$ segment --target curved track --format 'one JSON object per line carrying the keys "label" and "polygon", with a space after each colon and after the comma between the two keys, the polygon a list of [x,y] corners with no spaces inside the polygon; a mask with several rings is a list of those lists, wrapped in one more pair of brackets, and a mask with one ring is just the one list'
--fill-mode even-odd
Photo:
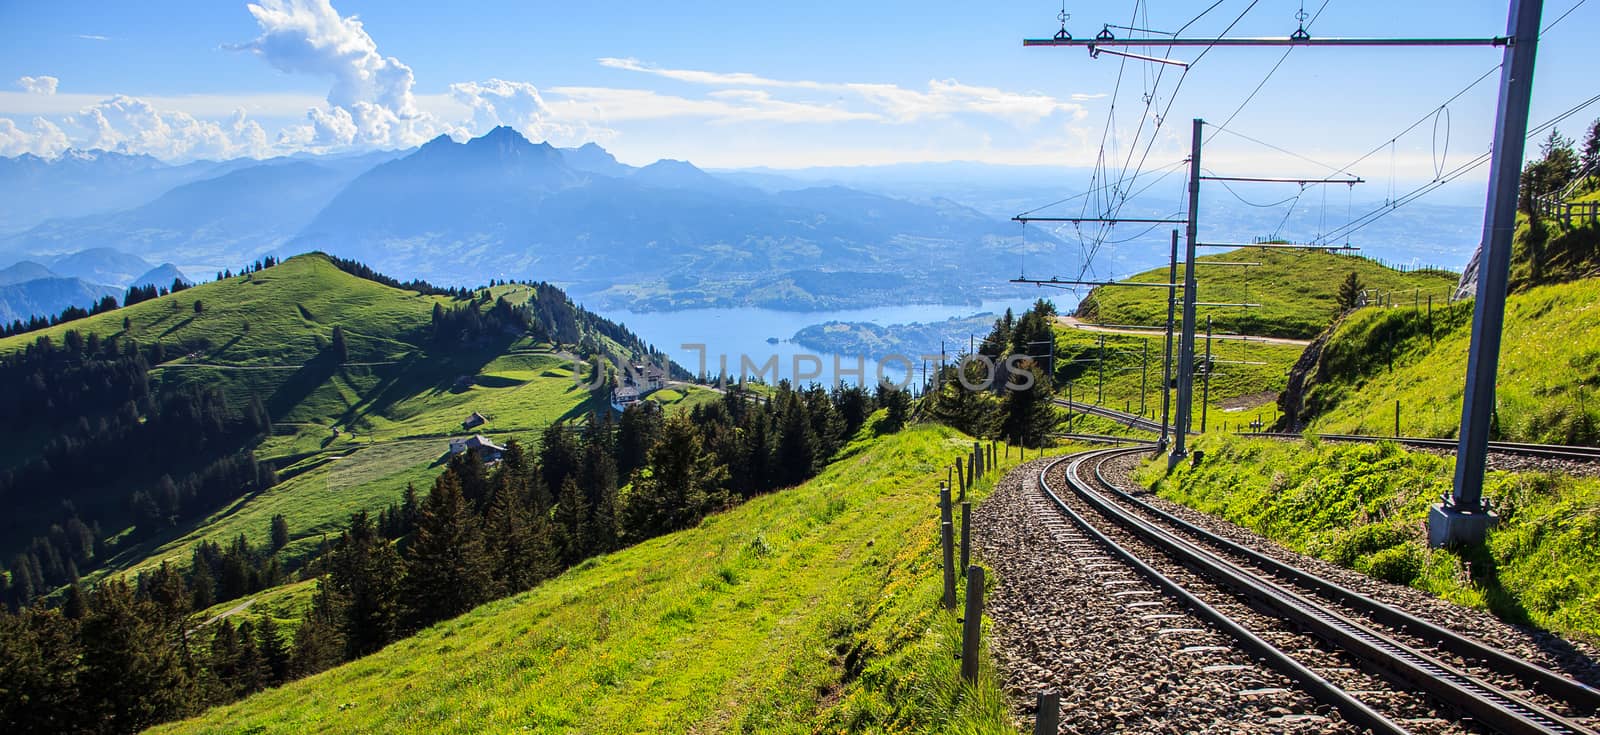
{"label": "curved track", "polygon": [[[1121,448],[1073,454],[1045,466],[1038,484],[1049,502],[1124,563],[1317,698],[1338,709],[1350,723],[1376,732],[1401,733],[1420,711],[1447,711],[1471,729],[1513,733],[1593,733],[1587,720],[1600,706],[1600,691],[1382,603],[1202,529],[1146,503],[1108,482],[1101,470],[1103,463],[1147,448]],[[1374,695],[1374,687],[1398,690]],[[1330,655],[1348,664],[1328,664]]]}
{"label": "curved track", "polygon": [[[1600,448],[1580,446],[1490,441],[1488,445],[1489,451],[1523,456],[1581,461],[1600,461]],[[1450,439],[1339,434],[1313,434],[1319,439],[1337,441],[1366,442],[1390,441],[1402,445],[1455,451],[1458,441]],[[1253,436],[1283,439],[1303,439],[1304,435],[1279,432],[1240,432],[1239,436]]]}

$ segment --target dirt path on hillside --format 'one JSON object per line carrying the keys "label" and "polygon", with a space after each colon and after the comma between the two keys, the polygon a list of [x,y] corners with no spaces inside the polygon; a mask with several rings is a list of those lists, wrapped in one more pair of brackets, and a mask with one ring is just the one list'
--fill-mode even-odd
{"label": "dirt path on hillside", "polygon": [[[1057,316],[1058,322],[1065,326],[1087,332],[1144,336],[1162,336],[1165,332],[1159,327],[1107,327],[1083,322],[1072,316]],[[1309,345],[1312,340],[1306,340],[1253,335],[1219,334],[1211,337],[1215,340],[1223,340],[1260,343],[1303,347]]]}

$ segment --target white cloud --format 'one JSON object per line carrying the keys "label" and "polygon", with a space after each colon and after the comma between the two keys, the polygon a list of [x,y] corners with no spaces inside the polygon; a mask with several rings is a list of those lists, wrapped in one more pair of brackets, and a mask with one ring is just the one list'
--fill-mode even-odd
{"label": "white cloud", "polygon": [[165,159],[228,158],[243,156],[262,157],[269,152],[265,132],[258,123],[246,120],[243,110],[237,110],[226,128],[222,123],[198,119],[184,112],[160,110],[146,100],[119,95],[87,108],[70,118],[70,122],[90,131],[87,147],[131,154],[146,154]]}
{"label": "white cloud", "polygon": [[550,91],[561,98],[549,104],[555,117],[564,120],[595,120],[611,123],[622,121],[685,117],[708,119],[715,123],[752,122],[814,123],[882,119],[874,113],[852,111],[829,106],[773,99],[768,92],[756,90],[725,90],[711,93],[711,99],[694,99],[658,93],[652,90],[599,87],[552,87]]}
{"label": "white cloud", "polygon": [[55,95],[59,81],[56,77],[42,75],[37,77],[29,76],[23,76],[18,79],[18,85],[31,94],[44,95]]}
{"label": "white cloud", "polygon": [[[879,83],[836,83],[805,80],[779,80],[743,72],[721,72],[662,68],[630,58],[602,57],[598,61],[602,66],[647,74],[692,84],[719,86],[809,90],[851,95],[877,108],[886,119],[901,123],[964,112],[996,117],[1018,125],[1035,123],[1060,111],[1078,117],[1087,112],[1078,102],[1094,98],[1099,95],[1074,95],[1071,101],[1062,101],[1044,94],[1010,92],[996,88],[967,85],[953,80],[931,80],[925,90],[910,89],[893,84]],[[859,117],[845,119],[869,119]]]}
{"label": "white cloud", "polygon": [[508,125],[516,128],[532,139],[542,139],[551,114],[537,88],[531,83],[491,79],[483,82],[466,82],[451,84],[449,89],[452,97],[471,111],[471,129],[475,132],[482,132],[501,125]]}
{"label": "white cloud", "polygon": [[86,40],[101,41],[107,41],[111,39],[108,36],[96,34],[77,34],[77,38]]}
{"label": "white cloud", "polygon": [[706,85],[823,89],[829,85],[812,81],[793,81],[779,80],[741,72],[715,72],[696,70],[666,69],[647,64],[632,58],[603,57],[597,60],[603,66],[624,70],[646,73],[685,82]]}
{"label": "white cloud", "polygon": [[63,130],[49,121],[36,116],[32,121],[32,132],[19,128],[10,118],[0,118],[0,156],[15,156],[28,153],[52,159],[70,146],[69,141]]}
{"label": "white cloud", "polygon": [[310,141],[311,145],[322,148],[361,144],[377,146],[408,146],[420,144],[441,129],[432,116],[418,110],[413,90],[414,76],[411,68],[394,57],[379,54],[376,43],[357,18],[340,16],[328,0],[264,0],[246,6],[263,32],[256,40],[232,48],[251,51],[282,71],[331,77],[333,83],[326,99],[328,108],[308,110],[308,124],[283,133],[283,142]]}

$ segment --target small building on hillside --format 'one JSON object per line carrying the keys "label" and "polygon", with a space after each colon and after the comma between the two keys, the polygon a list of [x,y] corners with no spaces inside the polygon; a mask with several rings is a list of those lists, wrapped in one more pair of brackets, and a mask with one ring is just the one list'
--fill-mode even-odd
{"label": "small building on hillside", "polygon": [[488,419],[480,413],[474,412],[462,422],[462,426],[463,430],[470,430],[487,423]]}
{"label": "small building on hillside", "polygon": [[506,448],[496,444],[482,435],[474,435],[470,437],[451,439],[449,445],[451,455],[457,455],[470,450],[477,452],[481,460],[486,463],[499,462]]}
{"label": "small building on hillside", "polygon": [[630,405],[636,403],[640,400],[640,392],[637,388],[626,385],[613,387],[611,401],[613,408],[619,412],[624,411]]}
{"label": "small building on hillside", "polygon": [[626,377],[629,382],[634,384],[642,390],[646,392],[660,389],[664,387],[667,379],[667,374],[661,367],[647,362],[647,363],[630,365],[631,369]]}

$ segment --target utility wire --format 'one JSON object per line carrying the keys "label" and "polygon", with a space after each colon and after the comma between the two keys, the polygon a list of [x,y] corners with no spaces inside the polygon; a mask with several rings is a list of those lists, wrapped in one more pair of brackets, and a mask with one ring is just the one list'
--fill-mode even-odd
{"label": "utility wire", "polygon": [[1218,132],[1224,132],[1242,139],[1271,149],[1329,170],[1336,174],[1345,172],[1330,165],[1276,145],[1220,126],[1213,126],[1206,122],[1207,126],[1215,127]]}
{"label": "utility wire", "polygon": [[[1345,237],[1364,228],[1398,208],[1434,191],[1490,161],[1492,157],[1492,150],[1483,153],[1453,170],[1444,177],[1419,186],[1393,202],[1370,211],[1353,221],[1318,238],[1318,242],[1328,243],[1341,236]],[[1530,140],[1550,129],[1600,100],[1600,93],[1535,127],[1529,130],[1526,138]]]}
{"label": "utility wire", "polygon": [[[1135,178],[1143,167],[1159,135],[1160,129],[1165,122],[1190,71],[1216,45],[1215,41],[1208,45],[1184,68],[1167,99],[1167,103],[1159,117],[1148,141],[1145,146],[1138,165],[1133,168]],[[1252,0],[1250,4],[1215,37],[1218,41],[1230,31],[1258,4],[1259,0]],[[1178,34],[1220,5],[1221,0],[1217,1],[1179,29]],[[1125,193],[1110,211],[1110,217],[1116,217],[1129,198]],[[1119,175],[1119,184],[1123,177],[1127,176],[1127,161]],[[1150,104],[1147,102],[1147,117]],[[1142,118],[1140,128],[1142,132],[1143,124]],[[1169,45],[1168,54],[1172,50]],[[1128,160],[1131,161],[1131,152]]]}
{"label": "utility wire", "polygon": [[[1399,207],[1435,190],[1491,160],[1492,150],[1481,154],[1442,177],[1437,173],[1443,166],[1436,167],[1436,178],[1398,198],[1392,196],[1383,206],[1368,212],[1319,239],[1323,242],[1330,242],[1341,235],[1347,236],[1366,227]],[[1387,147],[1392,148],[1397,140],[1430,119],[1434,119],[1453,102],[1500,70],[1503,64],[1496,64],[1443,102],[1433,108],[1380,145],[1337,170],[1337,173],[1344,173]],[[1555,125],[1600,99],[1599,94],[1530,131],[1529,138]],[[1540,40],[1575,11],[1588,1],[1577,0],[1571,7],[1540,30]]]}

